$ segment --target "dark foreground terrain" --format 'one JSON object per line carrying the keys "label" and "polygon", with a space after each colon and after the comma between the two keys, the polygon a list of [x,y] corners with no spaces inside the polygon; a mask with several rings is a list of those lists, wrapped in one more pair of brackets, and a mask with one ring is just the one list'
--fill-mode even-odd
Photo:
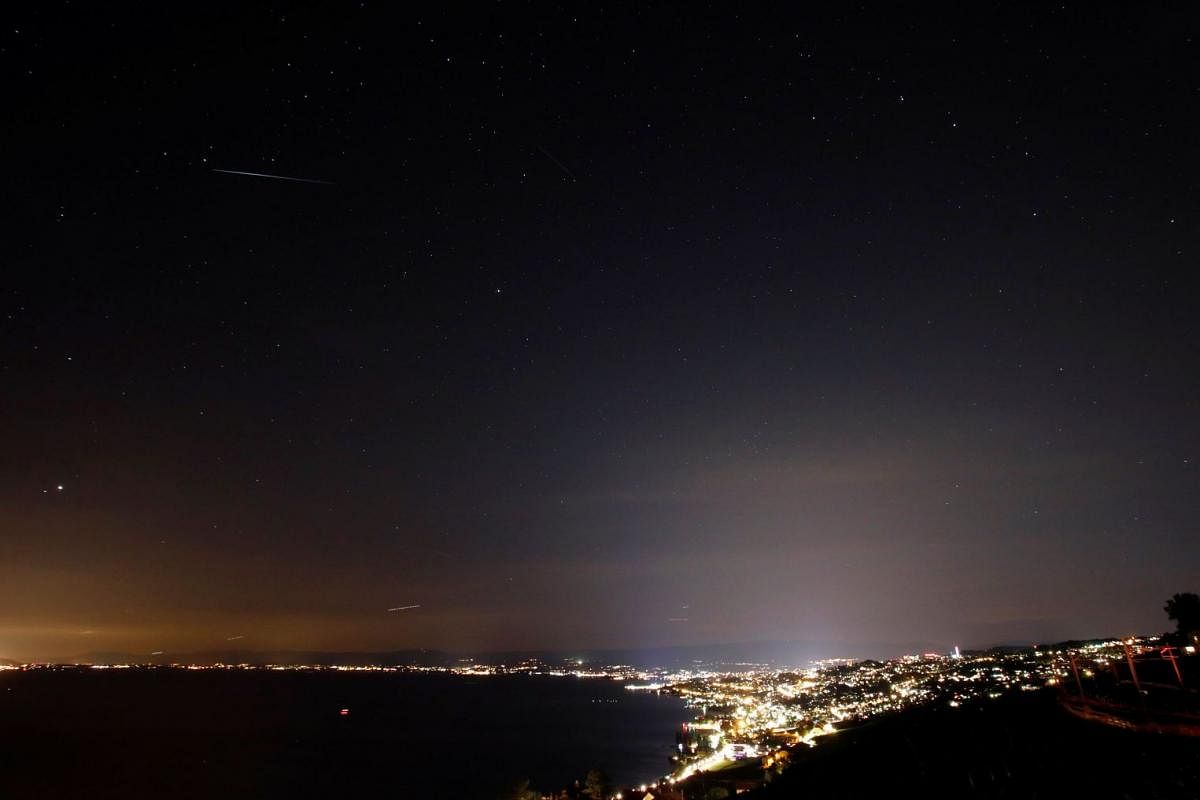
{"label": "dark foreground terrain", "polygon": [[[792,798],[975,797],[1000,798],[1200,798],[1200,740],[1130,733],[1077,720],[1059,709],[1051,691],[1020,694],[970,707],[919,709],[826,737],[817,748],[800,750],[792,755],[793,767],[751,796],[760,800]],[[694,796],[706,796],[714,786],[708,785]]]}

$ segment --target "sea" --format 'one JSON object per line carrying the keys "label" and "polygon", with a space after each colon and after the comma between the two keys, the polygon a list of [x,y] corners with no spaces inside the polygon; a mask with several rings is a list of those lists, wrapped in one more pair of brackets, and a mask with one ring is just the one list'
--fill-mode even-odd
{"label": "sea", "polygon": [[676,731],[691,715],[679,699],[653,692],[629,691],[611,679],[523,675],[468,677],[444,673],[74,668],[0,671],[0,798],[268,798],[351,797],[496,799],[513,783],[528,779],[533,788],[547,793],[583,780],[590,769],[602,769],[616,786],[635,786],[667,774]]}

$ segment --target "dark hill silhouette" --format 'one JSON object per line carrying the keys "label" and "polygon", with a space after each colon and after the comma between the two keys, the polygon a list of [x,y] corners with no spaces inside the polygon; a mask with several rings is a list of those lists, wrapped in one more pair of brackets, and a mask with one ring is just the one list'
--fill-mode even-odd
{"label": "dark hill silhouette", "polygon": [[792,755],[792,766],[764,788],[746,796],[758,800],[788,800],[792,798],[853,798],[903,795],[927,798],[978,796],[993,798],[1116,797],[1194,798],[1200,782],[1200,752],[1193,739],[1137,734],[1082,722],[1060,711],[1051,690],[1032,694],[1023,693],[960,708],[928,707],[893,715],[824,738],[816,748],[799,750]]}

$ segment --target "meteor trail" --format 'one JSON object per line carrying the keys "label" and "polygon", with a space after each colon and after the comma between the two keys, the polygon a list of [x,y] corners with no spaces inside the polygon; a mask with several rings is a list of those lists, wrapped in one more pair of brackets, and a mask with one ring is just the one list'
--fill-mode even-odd
{"label": "meteor trail", "polygon": [[408,605],[397,607],[388,608],[388,612],[403,611],[422,607],[418,603],[413,605]]}
{"label": "meteor trail", "polygon": [[554,156],[544,148],[539,145],[536,145],[538,150],[558,166],[570,177],[573,182],[577,182],[578,179],[573,172]]}
{"label": "meteor trail", "polygon": [[219,169],[213,168],[213,172],[224,174],[264,178],[305,183],[327,185],[335,185],[333,182],[321,180],[277,175],[233,170]]}

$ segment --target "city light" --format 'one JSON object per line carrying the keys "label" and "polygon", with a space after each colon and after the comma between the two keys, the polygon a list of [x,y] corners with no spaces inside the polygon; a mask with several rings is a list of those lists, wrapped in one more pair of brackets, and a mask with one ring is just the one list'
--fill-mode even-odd
{"label": "city light", "polygon": [[[756,761],[765,768],[787,760],[788,747],[819,747],[821,740],[878,715],[936,703],[955,710],[973,703],[994,701],[1010,692],[1027,692],[1058,686],[1070,680],[1072,658],[1085,659],[1090,666],[1078,665],[1079,676],[1091,680],[1108,663],[1124,663],[1126,647],[1133,653],[1157,652],[1156,639],[1148,637],[1088,642],[1068,649],[1029,649],[963,653],[908,655],[887,661],[830,659],[792,668],[750,663],[735,670],[697,666],[691,669],[643,669],[621,664],[583,666],[578,658],[555,664],[533,657],[513,663],[485,664],[471,660],[454,666],[407,665],[179,664],[0,665],[0,669],[110,669],[281,671],[376,674],[383,680],[393,673],[439,673],[470,678],[511,675],[530,675],[618,682],[629,692],[653,692],[678,697],[693,713],[681,723],[674,745],[673,769],[660,780],[671,786],[702,773],[717,771]],[[638,785],[643,795],[659,782]],[[339,717],[349,717],[349,707],[338,708]],[[1180,648],[1194,653],[1194,646]]]}

